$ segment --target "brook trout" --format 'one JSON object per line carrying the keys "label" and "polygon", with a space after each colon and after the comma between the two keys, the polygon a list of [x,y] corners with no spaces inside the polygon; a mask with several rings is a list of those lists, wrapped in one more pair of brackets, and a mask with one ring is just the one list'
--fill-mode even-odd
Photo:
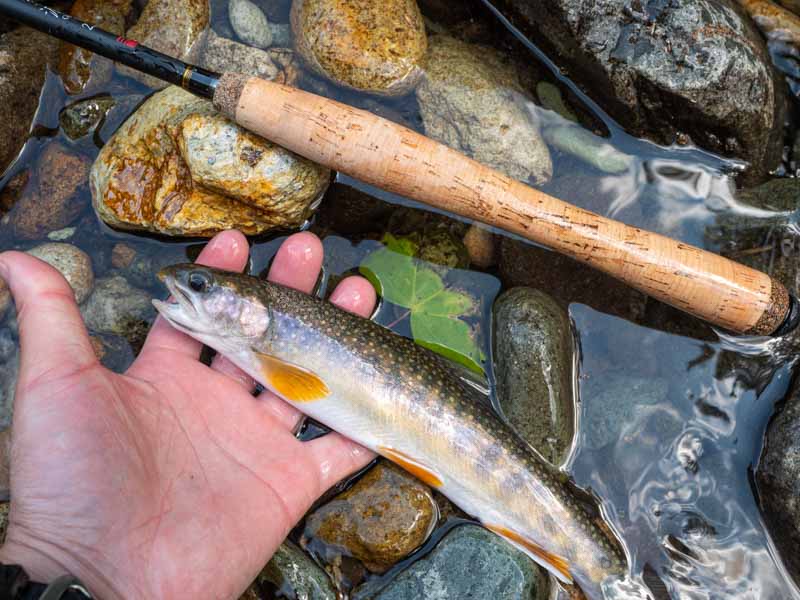
{"label": "brook trout", "polygon": [[176,265],[158,273],[175,300],[169,302],[153,301],[157,309],[173,326],[216,350],[265,386],[309,416],[389,459],[439,491],[486,527],[520,549],[566,584],[577,584],[589,599],[632,597],[619,591],[631,588],[626,559],[600,521],[593,517],[566,482],[566,476],[553,468],[513,432],[443,358],[369,320],[354,315],[311,296],[252,277],[194,265]]}

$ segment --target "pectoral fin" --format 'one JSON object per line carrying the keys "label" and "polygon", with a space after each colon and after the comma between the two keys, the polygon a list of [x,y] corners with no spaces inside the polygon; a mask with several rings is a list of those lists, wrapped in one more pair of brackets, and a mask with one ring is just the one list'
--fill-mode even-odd
{"label": "pectoral fin", "polygon": [[309,402],[322,399],[328,395],[330,391],[325,382],[315,374],[305,369],[280,360],[272,356],[256,352],[265,381],[274,391],[286,399],[295,402]]}
{"label": "pectoral fin", "polygon": [[506,539],[519,548],[531,556],[536,562],[544,567],[554,574],[559,580],[567,584],[573,584],[573,579],[569,569],[569,565],[566,559],[551,553],[545,550],[535,543],[512,530],[500,525],[484,524],[486,528]]}
{"label": "pectoral fin", "polygon": [[383,446],[378,446],[377,449],[379,453],[398,465],[419,479],[424,483],[435,488],[441,487],[443,483],[441,478],[428,466],[402,452]]}

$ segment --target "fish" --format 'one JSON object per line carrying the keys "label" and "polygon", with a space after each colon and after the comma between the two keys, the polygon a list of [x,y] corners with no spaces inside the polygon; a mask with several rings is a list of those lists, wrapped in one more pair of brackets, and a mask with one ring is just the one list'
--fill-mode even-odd
{"label": "fish", "polygon": [[158,274],[172,295],[169,301],[153,300],[156,309],[171,325],[222,354],[264,386],[307,415],[392,461],[441,493],[487,528],[527,554],[566,586],[578,587],[589,599],[633,597],[620,591],[633,585],[625,553],[611,529],[588,506],[562,472],[554,468],[497,416],[487,401],[444,358],[366,318],[359,317],[315,297],[254,277],[189,264],[167,267]]}

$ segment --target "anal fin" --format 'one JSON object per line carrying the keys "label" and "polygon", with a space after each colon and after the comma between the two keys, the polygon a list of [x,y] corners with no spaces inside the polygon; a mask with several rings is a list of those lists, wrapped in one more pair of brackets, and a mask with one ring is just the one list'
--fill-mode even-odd
{"label": "anal fin", "polygon": [[376,451],[416,477],[428,486],[436,488],[441,487],[443,483],[442,479],[430,467],[400,451],[384,446],[378,446]]}
{"label": "anal fin", "polygon": [[499,535],[507,540],[517,547],[524,551],[539,564],[547,569],[560,581],[567,584],[573,584],[573,578],[569,570],[569,564],[567,560],[557,555],[550,553],[534,542],[524,537],[512,530],[500,525],[484,524],[487,529]]}

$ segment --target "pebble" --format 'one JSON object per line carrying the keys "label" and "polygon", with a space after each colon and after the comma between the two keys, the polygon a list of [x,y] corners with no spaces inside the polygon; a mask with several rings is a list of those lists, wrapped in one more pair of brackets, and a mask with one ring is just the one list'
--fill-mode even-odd
{"label": "pebble", "polygon": [[76,227],[68,227],[51,232],[47,234],[47,238],[52,241],[64,241],[70,239],[74,235],[76,231]]}
{"label": "pebble", "polygon": [[299,74],[298,62],[293,51],[286,49],[272,49],[265,51],[220,36],[211,30],[207,36],[205,45],[199,62],[201,66],[214,71],[223,72],[231,71],[259,77],[287,85],[296,85]]}
{"label": "pebble", "polygon": [[387,586],[374,595],[354,593],[354,598],[368,598],[372,600],[413,600],[423,598],[427,600],[479,599],[504,600],[528,600],[538,597],[546,583],[546,577],[530,558],[491,532],[474,525],[461,525],[453,529],[441,540],[430,554],[417,561],[390,581]]}
{"label": "pebble", "polygon": [[85,157],[73,153],[58,142],[51,142],[40,155],[35,171],[35,176],[29,181],[7,216],[15,236],[19,239],[39,239],[46,236],[49,232],[63,228],[71,223],[81,211],[84,205],[78,191],[86,182],[90,163]]}
{"label": "pebble", "polygon": [[275,589],[280,597],[307,600],[337,600],[339,597],[326,573],[299,548],[292,541],[286,540],[281,544],[249,590],[241,600],[248,598],[259,600],[263,597],[259,590],[265,588]]}
{"label": "pebble", "polygon": [[256,4],[248,0],[229,0],[229,20],[232,28],[240,40],[249,45],[259,48],[266,48],[273,44],[271,26],[266,17]]}
{"label": "pebble", "polygon": [[424,61],[425,75],[416,91],[417,98],[426,135],[468,155],[472,158],[513,178],[527,183],[540,184],[547,182],[552,176],[553,168],[549,151],[541,135],[534,114],[524,108],[525,95],[515,66],[506,61],[501,54],[492,48],[468,44],[445,35],[438,34],[429,38],[429,49]]}
{"label": "pebble", "polygon": [[115,104],[115,100],[110,96],[100,96],[78,101],[69,105],[62,110],[59,116],[60,125],[67,137],[73,140],[79,139],[93,132],[98,125],[102,122],[108,112]]}
{"label": "pebble", "polygon": [[391,96],[404,95],[413,90],[422,75],[421,62],[427,47],[424,22],[415,0],[383,0],[379,2],[366,2],[359,0],[296,0],[292,3],[291,20],[295,48],[312,70],[340,85],[373,94]]}
{"label": "pebble", "polygon": [[504,415],[519,434],[545,458],[558,467],[568,455],[574,433],[574,416],[572,374],[573,357],[575,352],[569,320],[565,310],[544,292],[529,287],[518,287],[505,291],[495,302],[493,308],[493,337],[497,396]]}
{"label": "pebble", "polygon": [[112,266],[119,269],[123,269],[129,267],[133,262],[136,257],[136,250],[130,246],[124,243],[116,243],[112,249],[111,260]]}
{"label": "pebble", "polygon": [[352,487],[309,515],[306,520],[303,539],[312,546],[321,543],[325,548],[323,553],[327,562],[333,562],[340,553],[358,559],[372,572],[382,572],[421,546],[429,536],[437,520],[437,507],[429,489],[419,481],[387,462],[381,461]]}
{"label": "pebble", "polygon": [[94,291],[82,306],[81,311],[88,329],[92,332],[114,334],[124,337],[137,351],[143,341],[154,315],[150,294],[129,284],[123,276],[113,275],[96,280]]}
{"label": "pebble", "polygon": [[495,264],[495,246],[494,237],[491,231],[480,225],[473,223],[468,230],[463,239],[463,243],[468,252],[471,264],[484,269],[491,267]]}
{"label": "pebble", "polygon": [[220,231],[235,228],[251,236],[275,229],[297,228],[308,219],[317,206],[330,181],[330,171],[247,131],[216,113],[211,103],[173,86],[150,97],[102,149],[92,168],[90,178],[93,204],[103,222],[122,229],[143,230],[174,236],[211,236]]}
{"label": "pebble", "polygon": [[46,243],[29,250],[27,253],[46,262],[58,270],[71,286],[75,295],[76,302],[80,304],[86,300],[93,289],[94,281],[94,276],[91,259],[84,251],[69,243]]}

